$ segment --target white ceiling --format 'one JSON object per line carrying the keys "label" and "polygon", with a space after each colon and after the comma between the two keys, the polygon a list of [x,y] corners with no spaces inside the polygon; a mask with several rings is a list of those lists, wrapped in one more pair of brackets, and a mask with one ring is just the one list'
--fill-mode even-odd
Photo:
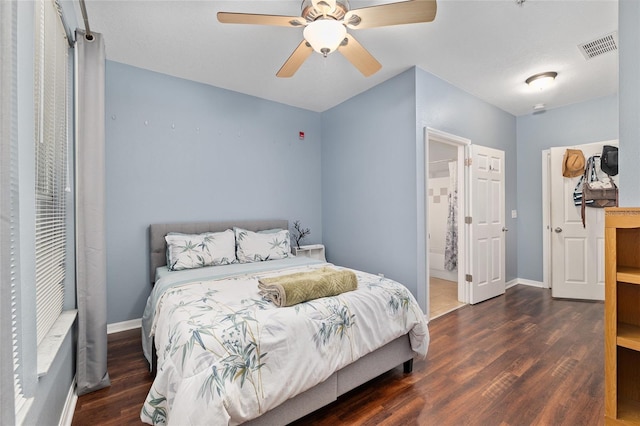
{"label": "white ceiling", "polygon": [[[318,112],[326,110],[416,65],[467,92],[516,116],[532,113],[532,105],[544,103],[547,109],[618,93],[618,53],[610,52],[587,61],[579,51],[578,45],[617,31],[618,0],[526,0],[520,4],[515,0],[439,0],[437,14],[434,22],[349,31],[382,65],[382,69],[371,77],[365,78],[338,52],[325,58],[315,52],[292,78],[280,79],[274,75],[302,39],[302,29],[281,27],[221,24],[215,19],[218,11],[242,12],[299,16],[301,0],[221,1],[151,0],[86,0],[91,30],[104,34],[107,59],[251,95]],[[528,76],[542,71],[558,71],[558,77],[553,88],[535,92],[523,83]],[[351,0],[351,9],[392,2]],[[75,1],[76,13],[82,23],[79,7]]]}

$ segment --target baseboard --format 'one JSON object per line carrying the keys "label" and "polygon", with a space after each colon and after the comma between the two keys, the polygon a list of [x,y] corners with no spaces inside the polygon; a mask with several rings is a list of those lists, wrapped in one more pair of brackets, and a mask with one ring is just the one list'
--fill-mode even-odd
{"label": "baseboard", "polygon": [[457,270],[455,271],[448,271],[432,268],[429,272],[430,276],[433,277],[445,280],[457,282],[458,281],[458,277]]}
{"label": "baseboard", "polygon": [[505,287],[505,289],[508,289],[518,284],[519,283],[517,278],[506,282]]}
{"label": "baseboard", "polygon": [[61,416],[59,422],[59,426],[71,426],[78,398],[76,391],[76,378],[74,377],[71,384]]}
{"label": "baseboard", "polygon": [[547,288],[544,284],[543,282],[525,279],[521,278],[517,278],[517,279],[512,280],[507,283],[507,288],[508,288],[514,285],[519,284],[535,287],[540,288]]}
{"label": "baseboard", "polygon": [[134,329],[141,328],[141,318],[110,324],[107,325],[107,334],[110,334]]}

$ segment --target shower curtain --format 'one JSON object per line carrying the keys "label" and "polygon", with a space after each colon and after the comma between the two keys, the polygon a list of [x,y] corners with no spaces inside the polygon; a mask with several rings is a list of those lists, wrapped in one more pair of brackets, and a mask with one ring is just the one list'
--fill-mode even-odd
{"label": "shower curtain", "polygon": [[449,179],[448,212],[446,233],[444,266],[447,271],[452,271],[457,269],[458,257],[458,244],[457,211],[458,205],[457,162],[453,161],[448,163],[449,169]]}

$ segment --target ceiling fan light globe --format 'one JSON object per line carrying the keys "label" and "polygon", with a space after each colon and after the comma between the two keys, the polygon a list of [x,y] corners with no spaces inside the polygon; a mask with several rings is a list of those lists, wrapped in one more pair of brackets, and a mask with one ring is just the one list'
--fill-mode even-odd
{"label": "ceiling fan light globe", "polygon": [[346,36],[346,28],[341,22],[331,19],[321,19],[310,23],[304,29],[303,34],[305,39],[315,51],[324,55],[325,56],[338,48]]}

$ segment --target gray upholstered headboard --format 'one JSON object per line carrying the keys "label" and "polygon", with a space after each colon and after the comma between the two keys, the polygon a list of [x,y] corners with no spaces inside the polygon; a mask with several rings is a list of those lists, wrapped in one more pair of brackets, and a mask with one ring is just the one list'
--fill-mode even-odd
{"label": "gray upholstered headboard", "polygon": [[245,221],[202,222],[158,224],[153,224],[149,226],[150,257],[150,277],[152,284],[155,280],[156,268],[166,265],[166,242],[164,237],[170,232],[176,232],[192,234],[197,234],[207,232],[219,232],[238,227],[252,231],[256,231],[277,228],[288,229],[288,220],[259,220],[251,221],[247,220]]}

